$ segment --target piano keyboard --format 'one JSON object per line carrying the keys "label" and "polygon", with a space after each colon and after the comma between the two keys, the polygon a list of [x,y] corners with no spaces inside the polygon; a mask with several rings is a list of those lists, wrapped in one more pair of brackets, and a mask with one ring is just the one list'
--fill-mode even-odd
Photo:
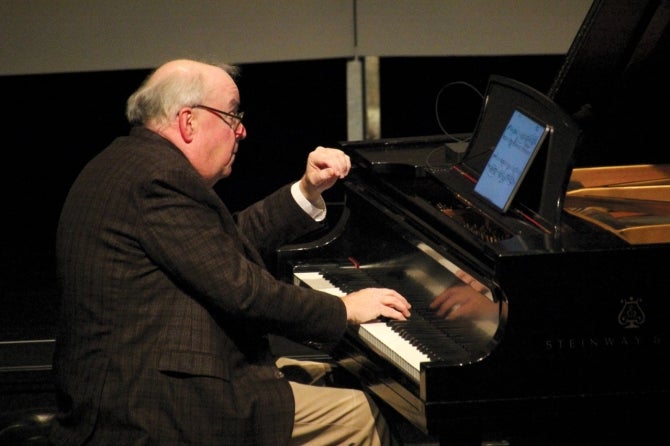
{"label": "piano keyboard", "polygon": [[429,362],[430,358],[397,332],[384,322],[373,322],[359,325],[358,334],[362,340],[366,342],[377,351],[418,383],[420,379],[420,364],[423,362]]}
{"label": "piano keyboard", "polygon": [[[298,280],[312,288],[340,297],[348,294],[334,285],[320,273],[315,271],[310,271],[308,272],[296,272],[294,275]],[[299,281],[296,285],[300,285]]]}
{"label": "piano keyboard", "polygon": [[[388,360],[418,383],[420,379],[420,363],[430,361],[430,357],[401,335],[385,322],[372,322],[359,325],[358,331],[359,337]],[[334,285],[319,272],[296,272],[294,277],[309,287],[338,296],[348,294]]]}

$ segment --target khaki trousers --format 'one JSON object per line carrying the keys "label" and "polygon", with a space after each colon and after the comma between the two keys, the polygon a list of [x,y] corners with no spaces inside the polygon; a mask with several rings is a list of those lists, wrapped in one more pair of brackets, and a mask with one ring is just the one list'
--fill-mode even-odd
{"label": "khaki trousers", "polygon": [[310,384],[304,384],[289,380],[294,395],[295,403],[295,419],[292,437],[289,443],[292,446],[302,445],[323,446],[389,446],[394,444],[387,424],[375,402],[363,390],[329,387],[315,384],[331,371],[330,364],[310,361],[298,361],[287,358],[280,358],[277,362],[278,367],[299,366],[313,378]]}

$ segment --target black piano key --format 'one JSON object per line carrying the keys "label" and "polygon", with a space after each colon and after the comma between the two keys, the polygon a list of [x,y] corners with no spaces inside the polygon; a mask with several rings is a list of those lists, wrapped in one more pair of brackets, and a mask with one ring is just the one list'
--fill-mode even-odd
{"label": "black piano key", "polygon": [[332,284],[347,293],[370,287],[384,287],[394,289],[405,296],[412,305],[412,315],[408,321],[386,321],[388,325],[405,339],[433,360],[445,360],[466,362],[481,354],[482,336],[475,328],[471,321],[459,320],[448,320],[435,316],[435,311],[428,306],[434,297],[425,288],[408,277],[401,271],[390,268],[373,268],[367,269],[339,268],[326,270],[321,272]]}

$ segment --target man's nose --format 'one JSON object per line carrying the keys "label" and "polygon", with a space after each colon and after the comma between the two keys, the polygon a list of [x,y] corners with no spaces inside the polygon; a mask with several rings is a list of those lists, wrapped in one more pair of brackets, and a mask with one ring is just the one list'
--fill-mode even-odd
{"label": "man's nose", "polygon": [[238,141],[240,140],[244,140],[245,139],[247,135],[246,126],[242,123],[241,122],[235,132],[235,136]]}

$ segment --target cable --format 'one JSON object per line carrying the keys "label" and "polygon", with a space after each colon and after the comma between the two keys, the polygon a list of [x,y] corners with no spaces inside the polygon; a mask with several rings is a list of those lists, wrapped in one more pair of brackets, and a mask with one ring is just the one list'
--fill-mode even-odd
{"label": "cable", "polygon": [[482,102],[484,98],[483,94],[472,85],[464,81],[455,81],[446,84],[438,91],[435,102],[435,114],[437,123],[440,128],[445,135],[455,141],[460,142],[469,142],[470,138],[465,139],[461,139],[454,136],[449,133],[442,124],[440,118],[438,109],[440,97],[444,90],[450,87],[457,85],[462,85],[467,87],[474,91],[479,97]]}

